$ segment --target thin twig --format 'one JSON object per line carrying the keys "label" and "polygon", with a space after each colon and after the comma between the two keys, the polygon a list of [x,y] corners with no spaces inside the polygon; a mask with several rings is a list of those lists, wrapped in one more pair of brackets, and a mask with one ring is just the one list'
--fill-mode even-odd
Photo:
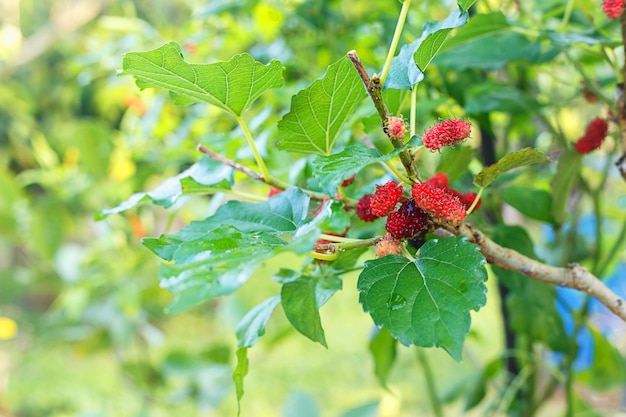
{"label": "thin twig", "polygon": [[[270,176],[266,178],[261,174],[223,156],[209,149],[202,144],[198,144],[197,149],[208,157],[233,168],[236,170],[241,172],[253,179],[263,182],[267,185],[281,189],[285,189],[293,187],[293,185]],[[317,200],[323,200],[329,197],[325,194],[305,189],[301,189],[304,193]],[[349,199],[343,202],[347,205],[353,205],[355,202]]]}
{"label": "thin twig", "polygon": [[244,166],[221,155],[207,148],[204,145],[200,144],[197,146],[197,150],[201,152],[210,158],[215,160],[221,163],[229,166],[239,171],[256,180],[266,182],[262,175]]}
{"label": "thin twig", "polygon": [[[382,122],[383,131],[385,132],[394,148],[399,148],[404,146],[404,139],[395,137],[390,135],[387,127],[389,124],[390,114],[386,106],[382,97],[382,88],[380,79],[377,75],[370,79],[355,50],[347,52],[347,55],[351,61],[360,77],[375,107]],[[417,173],[413,163],[413,159],[409,150],[406,150],[399,153],[399,157],[406,171],[409,178],[414,182],[417,177]]]}

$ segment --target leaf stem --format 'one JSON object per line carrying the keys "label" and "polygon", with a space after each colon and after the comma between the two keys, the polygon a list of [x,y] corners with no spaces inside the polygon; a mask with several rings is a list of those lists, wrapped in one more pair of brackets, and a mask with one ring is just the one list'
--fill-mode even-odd
{"label": "leaf stem", "polygon": [[569,22],[572,13],[574,0],[568,0],[566,7],[560,27],[560,30],[563,31],[565,30]]}
{"label": "leaf stem", "polygon": [[403,182],[407,184],[412,185],[413,183],[412,181],[397,170],[393,164],[389,161],[383,161],[385,162],[380,162],[386,167],[399,179]]}
{"label": "leaf stem", "polygon": [[333,261],[337,259],[340,253],[336,252],[326,253],[316,252],[315,251],[307,253],[307,255],[315,259],[321,260],[324,261]]}
{"label": "leaf stem", "polygon": [[236,120],[241,128],[247,141],[253,152],[258,166],[264,178],[270,178],[270,175],[265,164],[263,159],[258,151],[246,122],[245,122],[241,116],[236,116]]}
{"label": "leaf stem", "polygon": [[411,88],[410,115],[410,121],[409,136],[412,137],[416,134],[416,127],[417,119],[416,121],[417,103],[417,90],[418,82]]}
{"label": "leaf stem", "polygon": [[403,28],[408,12],[410,6],[411,0],[405,0],[402,7],[397,23],[395,30],[385,63],[380,77],[380,82],[383,86],[387,76],[390,68],[391,62],[395,54],[400,38]]}
{"label": "leaf stem", "polygon": [[480,199],[485,187],[481,187],[478,192],[477,195],[471,205],[467,211],[467,216],[469,216],[474,210]]}
{"label": "leaf stem", "polygon": [[[342,252],[348,250],[357,249],[372,246],[376,244],[380,240],[384,237],[382,236],[377,236],[372,238],[366,239],[349,239],[343,238],[350,241],[337,243],[319,244],[315,245],[316,250],[321,250],[332,251],[336,253]],[[328,240],[337,239],[337,236],[330,236],[326,234],[322,234],[322,239]]]}

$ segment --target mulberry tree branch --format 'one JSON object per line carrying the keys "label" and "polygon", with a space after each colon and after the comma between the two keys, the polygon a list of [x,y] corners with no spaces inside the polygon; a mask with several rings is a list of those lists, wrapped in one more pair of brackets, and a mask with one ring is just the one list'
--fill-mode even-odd
{"label": "mulberry tree branch", "polygon": [[[387,128],[390,118],[390,114],[382,98],[382,87],[380,78],[377,76],[370,78],[359,58],[355,50],[347,52],[347,55],[351,61],[360,77],[375,107],[382,122],[383,129],[387,135],[394,148],[399,148],[404,146],[404,140],[393,136],[389,132]],[[417,174],[410,151],[406,150],[399,153],[399,157],[410,179],[414,182],[417,177]]]}
{"label": "mulberry tree branch", "polygon": [[438,225],[455,235],[467,237],[469,241],[477,244],[488,262],[501,268],[519,273],[536,280],[557,286],[567,287],[583,291],[596,298],[622,320],[626,321],[626,301],[613,292],[598,278],[592,274],[584,267],[576,263],[571,263],[567,268],[550,266],[525,256],[513,250],[500,246],[485,236],[481,231],[466,223],[456,226],[442,223]]}

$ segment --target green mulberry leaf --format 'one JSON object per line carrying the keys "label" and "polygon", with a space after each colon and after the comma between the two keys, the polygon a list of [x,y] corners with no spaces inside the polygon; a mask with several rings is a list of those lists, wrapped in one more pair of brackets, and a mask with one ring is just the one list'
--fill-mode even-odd
{"label": "green mulberry leaf", "polygon": [[125,201],[113,208],[100,210],[96,216],[96,220],[100,220],[105,218],[110,215],[122,212],[148,202],[168,208],[177,201],[181,196],[191,194],[210,194],[230,188],[232,176],[232,168],[213,160],[203,156],[197,162],[181,173],[166,180],[153,190],[148,192],[135,193]]}
{"label": "green mulberry leaf", "polygon": [[427,241],[421,248],[417,259],[413,262],[403,257],[389,256],[366,262],[358,280],[359,299],[365,311],[369,312],[376,324],[388,330],[394,338],[406,345],[415,345],[424,347],[437,346],[443,347],[454,359],[460,360],[465,335],[469,330],[471,320],[469,310],[478,310],[486,302],[484,282],[487,278],[484,258],[476,245],[468,242],[462,237],[453,237],[444,239]]}
{"label": "green mulberry leaf", "polygon": [[353,113],[366,94],[361,80],[348,57],[344,57],[330,66],[323,78],[314,82],[308,87],[298,93],[292,98],[290,110],[278,124],[278,147],[285,151],[329,155],[347,118]]}
{"label": "green mulberry leaf", "polygon": [[225,110],[237,118],[267,89],[283,86],[282,74],[284,67],[279,61],[273,60],[267,65],[257,62],[248,54],[235,55],[228,61],[209,64],[191,64],[184,61],[180,46],[173,41],[154,50],[145,52],[132,52],[125,55],[120,75],[133,75],[139,89],[152,88],[162,88],[168,90],[176,104],[183,105],[199,102],[209,103]]}
{"label": "green mulberry leaf", "polygon": [[551,162],[549,161],[551,160],[538,150],[530,148],[525,148],[518,151],[512,152],[506,155],[496,163],[485,168],[475,176],[474,181],[475,184],[480,187],[486,187],[503,174],[513,169],[537,163]]}

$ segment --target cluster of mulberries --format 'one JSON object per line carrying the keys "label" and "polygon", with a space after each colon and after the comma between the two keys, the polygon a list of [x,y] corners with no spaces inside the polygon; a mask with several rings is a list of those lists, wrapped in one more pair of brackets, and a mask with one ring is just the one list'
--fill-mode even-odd
{"label": "cluster of mulberries", "polygon": [[[412,200],[404,198],[402,192],[402,186],[394,181],[391,181],[381,186],[377,185],[375,194],[368,194],[364,196],[358,201],[356,209],[357,216],[362,220],[367,221],[372,221],[387,216],[386,224],[386,228],[390,236],[395,239],[403,239],[411,237],[426,229],[429,223],[429,219],[427,214],[418,208]],[[405,200],[398,208],[397,205],[403,200]]]}
{"label": "cluster of mulberries", "polygon": [[461,142],[469,137],[471,133],[471,125],[468,121],[457,119],[459,120],[446,120],[436,125],[425,131],[421,138],[425,147],[431,150],[438,150],[445,146],[451,146],[460,142]]}
{"label": "cluster of mulberries", "polygon": [[409,199],[403,203],[396,211],[390,213],[387,218],[386,225],[387,232],[393,237],[397,239],[401,239],[413,237],[422,231],[427,229],[430,222],[428,215],[418,207],[413,200]]}
{"label": "cluster of mulberries", "polygon": [[586,154],[600,147],[606,136],[608,131],[608,123],[605,119],[597,118],[590,122],[584,135],[578,139],[574,146],[577,153]]}
{"label": "cluster of mulberries", "polygon": [[615,19],[621,16],[624,5],[624,0],[604,0],[602,7],[603,11],[607,17],[607,18],[611,19]]}
{"label": "cluster of mulberries", "polygon": [[433,185],[427,182],[415,183],[412,190],[412,197],[418,207],[432,216],[436,218],[448,221],[457,224],[462,222],[465,218],[467,214],[465,207],[458,197],[444,189]]}

